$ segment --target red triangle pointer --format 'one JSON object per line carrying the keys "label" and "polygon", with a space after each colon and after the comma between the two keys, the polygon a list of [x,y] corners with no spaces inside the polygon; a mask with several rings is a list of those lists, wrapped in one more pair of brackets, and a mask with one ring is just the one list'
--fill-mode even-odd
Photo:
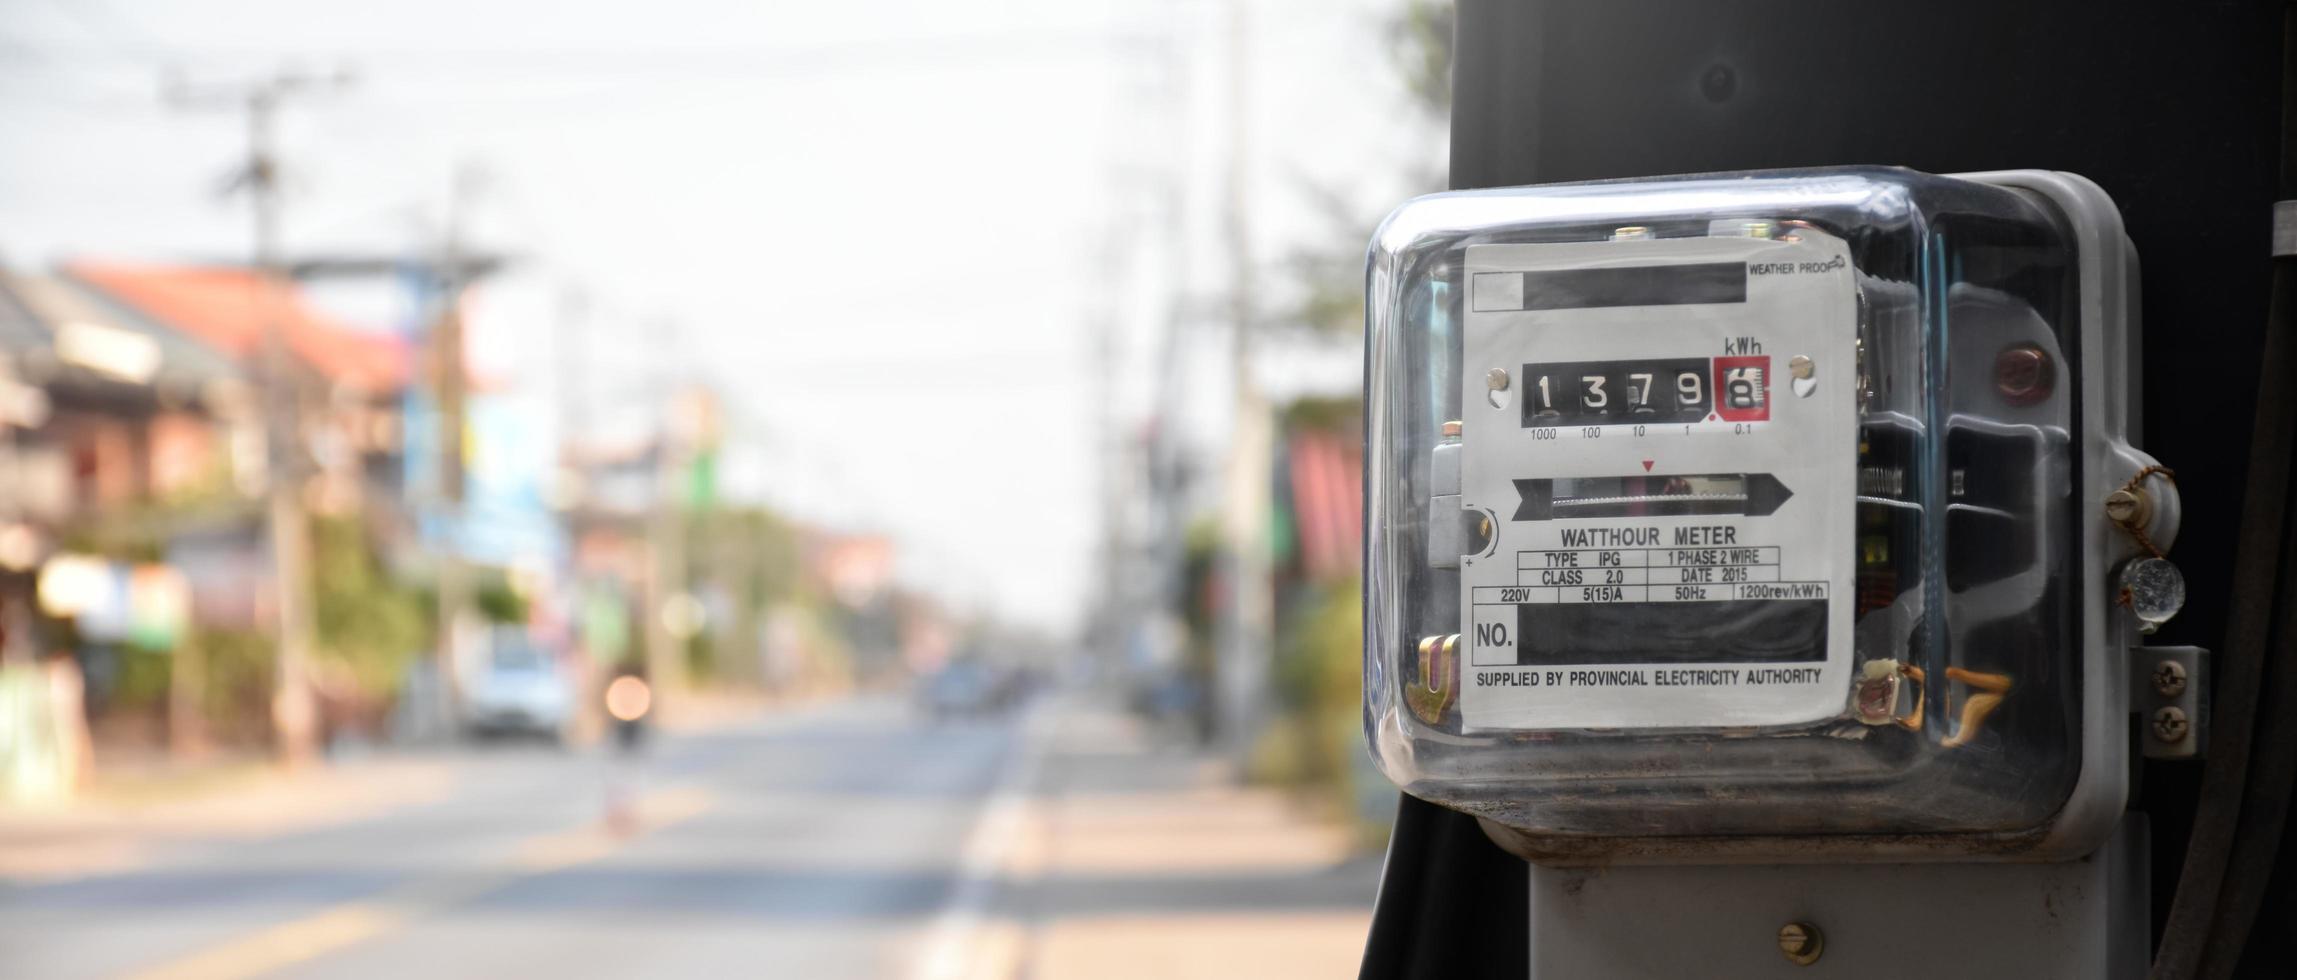
{"label": "red triangle pointer", "polygon": [[1649,472],[1653,467],[1655,461],[1651,459],[1646,459],[1642,461],[1642,465],[1646,472]]}

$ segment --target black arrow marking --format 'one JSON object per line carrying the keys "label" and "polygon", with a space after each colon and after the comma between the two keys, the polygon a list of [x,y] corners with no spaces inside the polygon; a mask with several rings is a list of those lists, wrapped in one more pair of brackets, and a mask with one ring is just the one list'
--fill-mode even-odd
{"label": "black arrow marking", "polygon": [[1511,518],[1516,521],[1535,521],[1548,519],[1552,516],[1553,490],[1552,479],[1517,479],[1512,481],[1520,499],[1519,505]]}
{"label": "black arrow marking", "polygon": [[1744,513],[1748,516],[1768,516],[1776,512],[1781,505],[1793,495],[1793,491],[1771,474],[1766,473],[1746,474],[1745,481],[1746,500]]}

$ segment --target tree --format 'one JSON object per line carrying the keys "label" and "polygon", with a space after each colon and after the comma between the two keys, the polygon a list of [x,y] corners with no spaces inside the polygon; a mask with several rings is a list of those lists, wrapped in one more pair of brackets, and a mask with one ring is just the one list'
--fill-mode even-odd
{"label": "tree", "polygon": [[[1360,202],[1338,188],[1311,183],[1304,189],[1316,209],[1324,214],[1333,233],[1319,237],[1319,246],[1297,248],[1286,257],[1287,269],[1298,297],[1291,319],[1319,332],[1345,336],[1361,329],[1363,322],[1363,245],[1390,202]],[[1455,10],[1450,0],[1408,0],[1383,24],[1391,61],[1418,117],[1410,122],[1426,140],[1440,139],[1446,131],[1450,114]],[[1417,194],[1443,189],[1445,177],[1434,165],[1409,165],[1408,182]]]}

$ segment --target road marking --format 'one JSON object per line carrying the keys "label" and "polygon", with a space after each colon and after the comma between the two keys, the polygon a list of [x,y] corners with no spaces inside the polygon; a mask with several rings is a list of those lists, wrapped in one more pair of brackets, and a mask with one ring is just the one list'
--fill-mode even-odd
{"label": "road marking", "polygon": [[1007,976],[1015,972],[989,961],[1002,954],[1014,959],[1013,968],[1021,952],[1019,937],[987,929],[987,909],[1007,859],[1030,822],[1032,793],[1055,711],[1041,708],[1032,711],[1018,730],[1022,742],[1004,767],[990,799],[966,840],[958,868],[958,882],[950,900],[931,927],[911,973],[918,980],[953,980],[981,976]]}
{"label": "road marking", "polygon": [[714,804],[710,791],[695,785],[666,789],[642,799],[637,831],[621,837],[595,824],[527,839],[491,874],[418,881],[369,898],[350,901],[207,948],[130,975],[133,980],[213,980],[254,977],[318,958],[400,928],[420,917],[477,899],[519,879],[555,872],[597,860],[650,833],[698,816]]}

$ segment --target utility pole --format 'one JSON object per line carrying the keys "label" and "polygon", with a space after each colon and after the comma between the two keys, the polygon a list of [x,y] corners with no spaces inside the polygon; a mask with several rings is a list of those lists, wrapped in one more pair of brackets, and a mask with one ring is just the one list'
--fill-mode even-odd
{"label": "utility pole", "polygon": [[310,531],[301,491],[306,473],[301,441],[299,393],[285,319],[286,281],[279,241],[280,211],[275,125],[278,110],[288,98],[337,90],[348,84],[348,77],[283,72],[233,89],[199,92],[180,84],[169,86],[168,101],[182,108],[235,108],[246,113],[248,157],[233,186],[246,188],[253,205],[253,265],[258,284],[256,306],[263,330],[256,372],[261,384],[267,455],[267,521],[274,576],[275,675],[272,711],[278,754],[291,767],[316,759],[317,709],[308,680],[314,627]]}
{"label": "utility pole", "polygon": [[665,322],[661,328],[667,342],[663,346],[670,369],[662,375],[670,380],[668,414],[657,437],[655,498],[647,525],[649,563],[643,617],[644,658],[649,679],[658,701],[686,684],[687,645],[691,635],[683,618],[673,624],[670,611],[676,607],[681,617],[688,611],[687,515],[684,497],[696,452],[707,420],[700,390],[685,383],[677,370],[678,332],[675,324]]}
{"label": "utility pole", "polygon": [[413,488],[422,495],[415,503],[440,531],[433,546],[437,591],[435,610],[437,640],[432,652],[436,689],[425,695],[425,734],[442,733],[452,725],[459,706],[457,623],[465,619],[473,601],[469,567],[463,551],[462,507],[468,494],[465,467],[469,390],[462,300],[470,285],[506,266],[508,257],[474,251],[467,240],[467,211],[482,174],[466,165],[453,178],[435,252],[411,263],[407,255],[396,252],[373,254],[356,253],[298,260],[294,267],[297,278],[388,278],[411,282],[419,309],[417,316],[428,324],[415,330],[422,355],[417,383],[429,394],[432,417],[427,430],[437,443],[419,454],[435,467],[435,482],[426,488]]}
{"label": "utility pole", "polygon": [[587,492],[587,471],[583,464],[582,438],[588,431],[587,319],[590,312],[590,298],[579,287],[567,286],[560,291],[557,301],[557,313],[560,325],[556,333],[558,421],[560,428],[561,465],[582,492]]}
{"label": "utility pole", "polygon": [[430,334],[437,429],[438,506],[444,527],[437,560],[438,639],[434,646],[439,718],[452,731],[459,713],[460,624],[466,615],[471,601],[470,572],[462,554],[463,510],[466,488],[464,433],[467,427],[467,391],[462,294],[470,277],[466,274],[462,240],[464,216],[477,174],[467,165],[457,170],[450,188],[439,267],[440,308]]}
{"label": "utility pole", "polygon": [[1150,281],[1159,283],[1167,302],[1154,316],[1159,339],[1150,398],[1150,427],[1143,451],[1149,505],[1142,553],[1149,572],[1143,623],[1152,623],[1153,657],[1170,661],[1206,693],[1190,710],[1189,729],[1201,741],[1210,742],[1222,709],[1217,697],[1218,646],[1206,651],[1183,639],[1180,612],[1189,600],[1183,588],[1190,460],[1185,457],[1178,424],[1187,384],[1183,340],[1196,324],[1185,221],[1187,203],[1182,176],[1192,130],[1184,121],[1179,79],[1181,43],[1176,11],[1168,6],[1154,36],[1153,55],[1143,60],[1148,141],[1126,154],[1136,160],[1154,161],[1144,189],[1155,260],[1147,267]]}
{"label": "utility pole", "polygon": [[1123,254],[1113,231],[1103,235],[1100,268],[1101,307],[1088,315],[1091,343],[1088,356],[1094,382],[1091,392],[1101,523],[1098,562],[1100,578],[1095,616],[1089,626],[1094,654],[1112,660],[1120,657],[1135,623],[1126,567],[1130,558],[1125,520],[1127,488],[1126,460],[1116,417],[1116,351],[1120,318],[1116,306],[1122,278]]}
{"label": "utility pole", "polygon": [[1254,275],[1249,222],[1249,63],[1248,0],[1230,0],[1229,82],[1229,122],[1224,227],[1230,267],[1228,297],[1235,414],[1229,460],[1224,521],[1231,598],[1217,671],[1221,727],[1231,750],[1241,757],[1250,747],[1270,671],[1270,596],[1267,533],[1269,498],[1268,461],[1274,438],[1268,408],[1253,375]]}

